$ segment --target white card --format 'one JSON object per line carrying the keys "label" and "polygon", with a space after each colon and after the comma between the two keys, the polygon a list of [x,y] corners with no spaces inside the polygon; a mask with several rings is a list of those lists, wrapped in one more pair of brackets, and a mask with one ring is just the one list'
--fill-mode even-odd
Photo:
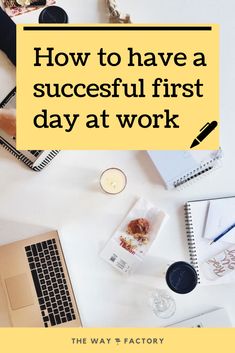
{"label": "white card", "polygon": [[[208,213],[205,228],[204,237],[209,240],[213,240],[224,231],[230,227],[231,225],[235,224],[235,198],[226,198],[224,199],[211,200],[209,204]],[[231,243],[235,243],[235,227],[219,240],[220,241]]]}

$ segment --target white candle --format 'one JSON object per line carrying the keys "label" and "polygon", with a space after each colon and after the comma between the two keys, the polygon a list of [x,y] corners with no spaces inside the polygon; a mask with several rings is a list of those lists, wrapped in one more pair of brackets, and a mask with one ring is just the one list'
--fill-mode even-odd
{"label": "white candle", "polygon": [[103,172],[100,178],[100,183],[101,187],[106,193],[113,194],[117,194],[121,192],[125,189],[127,183],[127,179],[126,176],[123,171],[117,168],[109,168]]}

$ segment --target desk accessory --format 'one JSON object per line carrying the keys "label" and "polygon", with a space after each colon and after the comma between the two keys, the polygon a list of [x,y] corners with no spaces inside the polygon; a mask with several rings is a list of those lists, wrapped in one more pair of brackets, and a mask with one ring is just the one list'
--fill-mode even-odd
{"label": "desk accessory", "polygon": [[225,309],[224,308],[220,308],[194,317],[174,324],[167,327],[196,328],[223,328],[232,327],[232,325],[227,313]]}
{"label": "desk accessory", "polygon": [[166,276],[166,282],[170,289],[176,293],[181,294],[186,294],[190,292],[196,287],[197,283],[197,273],[193,266],[188,263],[182,261],[178,261],[170,265],[171,266],[167,269]]}
{"label": "desk accessory", "polygon": [[211,241],[205,237],[205,229],[207,221],[208,214],[208,210],[211,202],[215,202],[219,203],[222,202],[224,208],[227,202],[228,208],[233,204],[235,205],[235,197],[231,197],[221,198],[190,201],[185,204],[185,219],[190,261],[196,270],[198,277],[198,283],[205,284],[214,284],[227,283],[235,281],[235,271],[232,271],[225,276],[219,277],[215,280],[208,279],[207,272],[205,269],[205,263],[210,259],[216,257],[216,255],[226,250],[232,244],[226,241],[225,237],[219,241],[213,244],[213,246],[210,245]]}
{"label": "desk accessory", "polygon": [[153,162],[155,166],[158,170],[164,182],[167,189],[174,189],[187,184],[197,179],[206,173],[213,170],[220,165],[219,162],[222,157],[222,153],[221,149],[214,151],[205,151],[201,150],[193,151],[148,151],[148,153]]}
{"label": "desk accessory", "polygon": [[219,240],[230,232],[235,226],[235,224],[233,224],[228,228],[226,229],[219,235],[210,243],[211,245]]}
{"label": "desk accessory", "polygon": [[[167,270],[165,276],[168,287],[174,292],[178,294],[186,294],[192,291],[196,287],[197,283],[197,273],[193,266],[188,263],[182,261],[178,261],[170,265]],[[150,302],[153,313],[157,316],[164,319],[169,318],[173,316],[176,310],[176,304],[174,299],[168,291],[164,289],[158,289],[158,288],[151,292],[150,298]]]}
{"label": "desk accessory", "polygon": [[120,272],[124,274],[128,274],[134,271],[141,264],[161,229],[167,217],[164,212],[151,203],[143,199],[139,199],[134,205],[112,236],[103,249],[100,254],[100,257]]}
{"label": "desk accessory", "polygon": [[156,289],[150,293],[150,304],[153,312],[156,316],[160,318],[165,319],[172,317],[175,313],[176,309],[176,304],[174,299],[166,290],[162,289]]}
{"label": "desk accessory", "polygon": [[68,17],[67,13],[60,7],[58,6],[51,6],[47,7],[43,10],[42,11],[39,16],[39,23],[51,23],[49,24],[58,23],[68,23]]}
{"label": "desk accessory", "polygon": [[102,173],[100,179],[100,185],[103,191],[109,194],[118,194],[122,192],[125,188],[127,183],[127,179],[126,176],[123,171],[118,168],[109,168]]}
{"label": "desk accessory", "polygon": [[107,5],[109,12],[109,21],[112,23],[118,23],[122,24],[127,23],[131,23],[130,15],[121,13],[119,9],[118,8],[116,0],[106,0]]}

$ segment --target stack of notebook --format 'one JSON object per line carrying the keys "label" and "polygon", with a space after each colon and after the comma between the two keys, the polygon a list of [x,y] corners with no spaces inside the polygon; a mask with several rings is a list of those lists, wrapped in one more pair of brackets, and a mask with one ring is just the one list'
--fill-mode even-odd
{"label": "stack of notebook", "polygon": [[220,165],[219,161],[221,160],[222,154],[221,149],[214,151],[195,150],[197,151],[148,151],[148,153],[153,162],[155,166],[158,170],[165,184],[167,189],[173,189],[183,185],[192,181],[208,172],[213,170],[219,165]]}

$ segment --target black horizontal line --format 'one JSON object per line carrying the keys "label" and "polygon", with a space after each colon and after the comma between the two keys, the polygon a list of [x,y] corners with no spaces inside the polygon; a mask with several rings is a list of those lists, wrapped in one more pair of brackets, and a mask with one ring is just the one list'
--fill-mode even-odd
{"label": "black horizontal line", "polygon": [[155,31],[211,31],[213,27],[209,26],[123,26],[118,26],[64,26],[25,26],[23,27],[24,31],[95,31],[93,30],[100,31]]}

